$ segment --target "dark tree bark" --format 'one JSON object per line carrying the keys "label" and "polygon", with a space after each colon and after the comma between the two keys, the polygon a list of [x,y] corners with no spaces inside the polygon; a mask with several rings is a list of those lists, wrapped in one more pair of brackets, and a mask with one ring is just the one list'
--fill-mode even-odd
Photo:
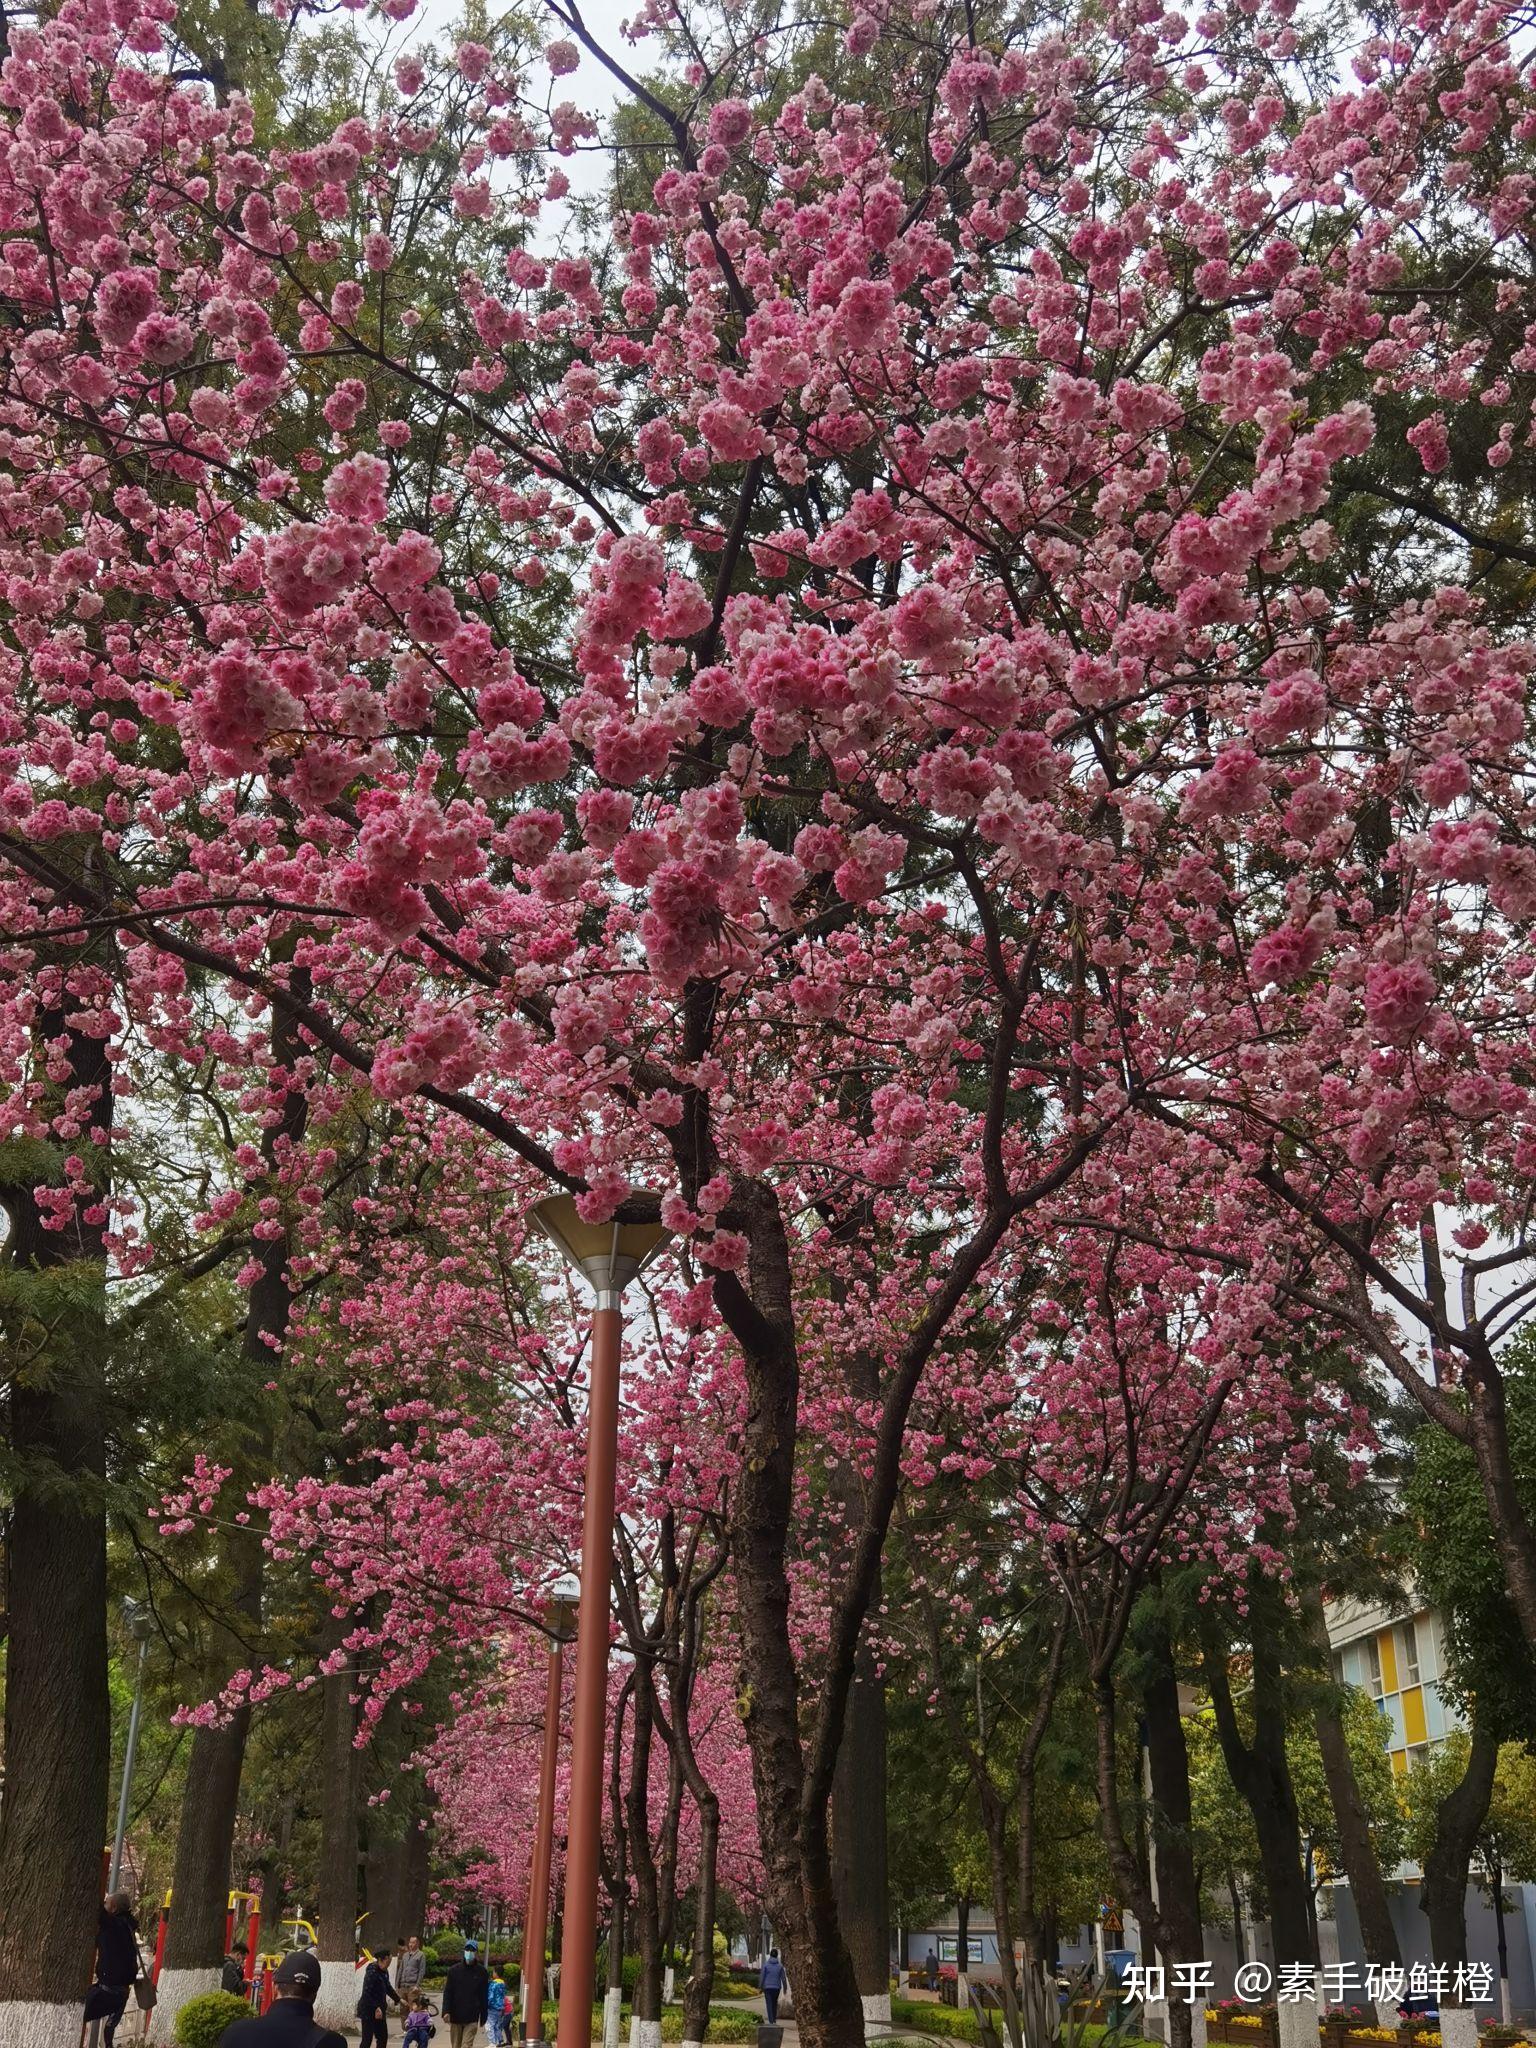
{"label": "dark tree bark", "polygon": [[632,2014],[642,2048],[648,2048],[646,2037],[637,2030],[650,2024],[659,2030],[661,2015],[660,1879],[650,1837],[649,1770],[655,1720],[654,1678],[649,1665],[640,1662],[635,1672],[629,1778],[626,1790],[626,1831],[636,1893],[630,1922],[640,1966],[632,2002]]}
{"label": "dark tree bark", "polygon": [[[224,1932],[240,1786],[251,1720],[249,1707],[241,1707],[223,1726],[195,1728],[189,1757],[172,1880],[172,1907],[164,1958],[161,2025],[169,2028],[183,1999],[216,1986],[224,1951]],[[286,1231],[281,1238],[255,1240],[252,1248],[260,1270],[248,1299],[242,1349],[257,1385],[270,1378],[287,1332],[293,1297],[289,1281],[290,1243]],[[259,1660],[252,1646],[261,1629],[266,1556],[260,1528],[222,1529],[221,1544],[233,1582],[232,1617],[222,1648],[220,1683]],[[305,1134],[308,1099],[300,1086],[284,1088],[277,1122],[263,1132],[261,1149],[269,1176]],[[290,1013],[274,1008],[270,1028],[274,1091],[281,1088],[304,1049]],[[267,1478],[272,1452],[270,1430],[263,1421],[251,1429],[244,1454],[248,1477],[259,1483]],[[292,977],[296,992],[309,994],[308,971],[299,968]],[[264,1415],[264,1403],[256,1402],[253,1413]]]}
{"label": "dark tree bark", "polygon": [[1245,1743],[1236,1717],[1227,1672],[1226,1645],[1214,1641],[1206,1645],[1204,1665],[1220,1745],[1230,1778],[1253,1816],[1277,1965],[1312,1963],[1312,1949],[1299,1817],[1285,1749],[1285,1691],[1278,1656],[1261,1620],[1253,1624],[1253,1737]]}
{"label": "dark tree bark", "polygon": [[1335,1692],[1330,1692],[1315,1708],[1314,1723],[1330,1799],[1339,1833],[1340,1851],[1368,1960],[1383,1965],[1400,1965],[1402,1958],[1384,1879],[1355,1775]]}
{"label": "dark tree bark", "polygon": [[717,1894],[717,1875],[720,1815],[718,1801],[710,1791],[697,1804],[700,1834],[698,1875],[695,1887],[694,1929],[689,1974],[682,1991],[683,2019],[682,2038],[685,2043],[701,2043],[705,2039],[714,1984],[714,1930]]}
{"label": "dark tree bark", "polygon": [[1060,2038],[1060,2010],[1054,1981],[1055,1965],[1054,1914],[1042,1916],[1037,1895],[1037,1817],[1036,1798],[1039,1757],[1055,1707],[1070,1611],[1063,1602],[1034,1711],[1019,1750],[1016,1766],[1017,1800],[1016,1842],[1020,1937],[1023,1951],[1019,1993],[1021,2027],[1028,2048],[1043,2048]]}
{"label": "dark tree bark", "polygon": [[1420,1905],[1428,1918],[1434,1962],[1453,1971],[1468,1962],[1465,1902],[1471,1859],[1491,1801],[1498,1760],[1499,1742],[1483,1723],[1474,1721],[1467,1767],[1461,1779],[1437,1805],[1434,1841],[1424,1861]]}
{"label": "dark tree bark", "polygon": [[1314,1709],[1313,1720],[1330,1801],[1338,1830],[1340,1852],[1368,1961],[1385,1966],[1400,1965],[1402,1959],[1383,1874],[1353,1766],[1341,1714],[1339,1692],[1333,1683],[1322,1599],[1315,1592],[1303,1601],[1324,1682]]}
{"label": "dark tree bark", "polygon": [[[335,2027],[353,2016],[359,1869],[358,1816],[359,1759],[354,1743],[358,1716],[351,1696],[359,1683],[355,1671],[347,1667],[322,1677],[321,1832],[317,1908],[317,1943],[324,1979],[316,2010],[322,2024]],[[328,1651],[338,1648],[346,1626],[328,1619],[323,1638]]]}
{"label": "dark tree bark", "polygon": [[886,1783],[887,1775],[886,1687],[868,1643],[861,1644],[833,1783],[832,1806],[833,1872],[840,1918],[861,1999],[888,2000],[890,1976]]}
{"label": "dark tree bark", "polygon": [[[1130,1906],[1146,1939],[1165,1953],[1173,1946],[1173,1935],[1152,1892],[1147,1869],[1126,1836],[1122,1818],[1118,1763],[1117,1702],[1112,1674],[1105,1673],[1095,1676],[1092,1687],[1096,1735],[1096,1786],[1101,1824],[1109,1862],[1124,1903]],[[1189,2048],[1192,2027],[1190,2007],[1176,1998],[1168,2006],[1169,2039],[1173,2048]]]}
{"label": "dark tree bark", "polygon": [[1143,1666],[1142,1702],[1146,1725],[1152,1799],[1150,1822],[1159,1907],[1168,1938],[1164,1951],[1166,1965],[1199,1962],[1204,1951],[1198,1879],[1194,1859],[1188,1757],[1172,1642],[1161,1606],[1152,1608],[1140,1632]]}
{"label": "dark tree bark", "polygon": [[402,1871],[399,1911],[401,1930],[407,1935],[424,1936],[429,1889],[432,1830],[430,1816],[422,1813],[407,1832]]}
{"label": "dark tree bark", "polygon": [[[877,2020],[889,2020],[890,1962],[887,1785],[888,1778],[886,1688],[877,1660],[867,1640],[859,1641],[831,1791],[831,1828],[834,1882],[840,1920],[861,1999]],[[848,1391],[861,1403],[876,1404],[880,1393],[879,1365],[867,1351],[855,1347],[847,1356]],[[864,1512],[862,1477],[852,1459],[844,1461],[832,1479],[848,1528],[857,1528]],[[862,1206],[855,1211],[846,1236],[871,1228],[873,1219]],[[882,1592],[878,1570],[870,1595],[871,1608],[878,1609]],[[834,1293],[840,1300],[846,1291],[840,1280],[833,1280]]]}
{"label": "dark tree bark", "polygon": [[[4,1418],[14,1481],[5,1533],[6,1613],[5,1790],[0,1806],[0,2033],[31,2048],[74,2048],[94,1950],[108,1800],[110,1729],[106,1638],[105,1383],[108,1343],[104,1221],[89,1221],[77,1203],[64,1230],[47,1229],[33,1189],[45,1179],[30,1151],[0,1184],[10,1228],[4,1263],[14,1291],[5,1311]],[[113,1110],[106,1040],[66,1028],[64,1009],[45,1009],[38,1022],[40,1046],[61,1046],[67,1072],[47,1078],[48,1108],[58,1114],[66,1094],[76,1094],[83,1119],[105,1142],[79,1142],[79,1151],[103,1178],[98,1197],[103,1204]],[[39,1345],[36,1317],[51,1334]]]}

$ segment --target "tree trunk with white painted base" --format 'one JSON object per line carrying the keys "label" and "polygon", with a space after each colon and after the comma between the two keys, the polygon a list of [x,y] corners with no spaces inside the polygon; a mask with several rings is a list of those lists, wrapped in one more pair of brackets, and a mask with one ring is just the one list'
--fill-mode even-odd
{"label": "tree trunk with white painted base", "polygon": [[[194,1729],[183,1796],[172,1881],[172,1903],[156,2010],[156,2031],[163,2040],[173,2040],[176,2013],[192,1998],[220,1986],[241,1779],[251,1723],[251,1709],[243,1706],[221,1726]],[[222,1563],[233,1585],[228,1621],[216,1629],[220,1661],[207,1680],[225,1684],[234,1672],[259,1664],[266,1558],[260,1526],[220,1528]],[[293,1298],[289,1269],[290,1243],[286,1229],[281,1236],[256,1240],[252,1251],[259,1270],[248,1294],[241,1353],[258,1385],[270,1378],[288,1332]],[[269,1178],[306,1133],[307,1097],[297,1085],[283,1091],[278,1119],[262,1135],[261,1150]],[[271,1073],[268,1087],[274,1097],[304,1051],[295,1022],[285,1010],[273,1009],[270,1027]],[[264,1402],[257,1400],[241,1452],[245,1488],[271,1477],[272,1439]],[[311,989],[307,969],[292,971],[294,991],[307,997]]]}
{"label": "tree trunk with white painted base", "polygon": [[[323,1977],[315,2008],[316,2019],[322,2026],[341,2029],[354,2021],[358,1987],[356,1968],[356,1928],[358,1868],[356,1713],[351,1697],[356,1675],[347,1668],[326,1675],[322,1681],[322,1799],[317,1942]],[[339,1649],[344,1626],[328,1621],[324,1637],[329,1653]]]}
{"label": "tree trunk with white painted base", "polygon": [[890,1981],[886,1783],[887,1779],[887,1724],[885,1683],[867,1640],[859,1646],[833,1785],[831,1812],[833,1872],[841,1928],[854,1969],[866,2025],[872,2020],[890,2022]]}
{"label": "tree trunk with white painted base", "polygon": [[[12,1358],[20,1355],[15,1324],[22,1317],[51,1334],[33,1370],[10,1379],[7,1445],[13,1474],[6,1547],[5,1791],[0,1806],[0,2048],[76,2048],[95,1942],[108,1792],[110,1731],[106,1634],[106,1536],[103,1491],[107,1327],[103,1222],[87,1222],[78,1203],[63,1230],[47,1229],[33,1189],[64,1169],[44,1170],[45,1148],[38,1144],[8,1170],[8,1148],[0,1148],[0,1196],[11,1225],[3,1263],[8,1287],[0,1334]],[[38,1045],[63,1049],[68,1072],[45,1077],[45,1060],[37,1061],[45,1114],[60,1114],[66,1093],[75,1093],[83,1124],[109,1136],[113,1112],[106,1041],[67,1029],[63,1008],[39,1016]],[[77,1141],[107,1199],[106,1145]]]}

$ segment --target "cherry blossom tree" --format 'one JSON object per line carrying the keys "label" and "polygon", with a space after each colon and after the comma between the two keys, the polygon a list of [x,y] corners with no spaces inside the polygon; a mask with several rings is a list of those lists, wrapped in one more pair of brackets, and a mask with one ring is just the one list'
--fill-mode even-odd
{"label": "cherry blossom tree", "polygon": [[[3,1013],[12,1130],[106,1157],[105,1074],[128,1030],[197,1059],[188,983],[272,1014],[336,1076],[475,1132],[598,1219],[659,1215],[701,1275],[674,1314],[728,1333],[745,1395],[728,1535],[765,1878],[812,2048],[862,2038],[858,1987],[838,1928],[827,1817],[848,1703],[919,1390],[972,1343],[1014,1250],[1062,1229],[1162,1227],[1175,1153],[1208,1167],[1213,1231],[1271,1292],[1268,1215],[1295,1214],[1311,1233],[1291,1295],[1364,1316],[1343,1272],[1407,1308],[1393,1260],[1437,1201],[1523,1248],[1525,969],[1525,645],[1465,587],[1466,496],[1436,496],[1453,433],[1503,470],[1526,433],[1528,113],[1514,10],[1425,0],[1371,23],[1300,21],[1284,0],[1207,12],[857,8],[811,72],[812,25],[644,12],[660,73],[645,84],[559,0],[546,58],[468,40],[445,62],[407,54],[325,135],[260,149],[250,104],[167,61],[170,0],[73,0],[12,27],[0,76],[6,349],[4,924],[15,981]],[[864,1357],[856,1518],[804,1652],[793,1628],[797,1451],[823,1342],[852,1338]],[[0,2039],[61,2040],[85,1959],[27,1954],[18,1900],[77,1916],[90,1884],[78,1841],[49,1899],[19,1884],[31,1841],[9,1802],[0,1823]],[[595,125],[551,83],[600,63],[662,138],[653,178],[589,247],[563,212],[567,157]],[[1335,514],[1369,455],[1383,385],[1421,462],[1438,541],[1417,585],[1348,553]],[[1480,1351],[1455,1423],[1474,1436],[1523,1625],[1536,1626],[1536,1545],[1505,1499],[1496,1376]],[[52,1224],[106,1229],[99,1167],[68,1150],[27,1197]],[[27,1696],[43,1585],[13,1571],[10,1705]],[[1418,259],[1423,222],[1473,249],[1477,293]],[[87,1707],[101,1696],[83,1611],[68,1636]],[[71,1032],[100,1049],[95,1097],[70,1062]],[[40,1440],[64,1422],[63,1393],[42,1397]]]}

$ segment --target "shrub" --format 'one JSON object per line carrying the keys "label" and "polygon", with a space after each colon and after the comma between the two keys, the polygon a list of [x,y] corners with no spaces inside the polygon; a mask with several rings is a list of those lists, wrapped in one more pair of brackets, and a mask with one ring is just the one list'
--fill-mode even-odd
{"label": "shrub", "polygon": [[979,2043],[979,2033],[974,2012],[969,2009],[958,2009],[928,2002],[893,1997],[891,2003],[892,2023],[906,2025],[927,2034]]}
{"label": "shrub", "polygon": [[244,1997],[222,1991],[214,1991],[192,1998],[178,2010],[174,2028],[175,2037],[181,2048],[214,2048],[225,2029],[234,2022],[252,2016],[252,2007]]}

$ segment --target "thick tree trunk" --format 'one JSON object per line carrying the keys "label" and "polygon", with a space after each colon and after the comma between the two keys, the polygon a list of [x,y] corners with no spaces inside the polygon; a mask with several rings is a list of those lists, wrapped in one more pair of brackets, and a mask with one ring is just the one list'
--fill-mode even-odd
{"label": "thick tree trunk", "polygon": [[1468,1437],[1478,1471],[1508,1594],[1529,1645],[1536,1652],[1536,1533],[1526,1509],[1511,1455],[1503,1377],[1490,1349],[1483,1345],[1467,1347],[1465,1378]]}
{"label": "thick tree trunk", "polygon": [[749,1240],[748,1294],[732,1274],[716,1278],[715,1292],[726,1320],[741,1341],[748,1399],[742,1455],[733,1488],[730,1536],[741,1638],[741,1712],[751,1754],[767,1906],[786,1954],[802,2048],[863,2048],[864,2024],[858,1985],[838,1919],[826,1812],[807,1799],[797,1672],[789,1625],[790,1591],[785,1558],[792,1513],[799,1377],[788,1249],[776,1196],[766,1184],[750,1183],[738,1190],[733,1207]]}
{"label": "thick tree trunk", "polygon": [[[158,1997],[157,2025],[165,2038],[173,2038],[176,2012],[191,1998],[218,1987],[241,1779],[251,1720],[249,1708],[242,1708],[222,1727],[195,1729],[189,1758],[172,1881],[172,1907]],[[256,1388],[269,1379],[287,1333],[293,1298],[289,1280],[289,1239],[256,1239],[253,1253],[261,1270],[249,1293],[242,1349]],[[260,1636],[266,1555],[259,1527],[222,1530],[221,1543],[234,1581],[233,1626],[223,1647],[219,1683],[257,1661],[247,1637]],[[262,1153],[270,1176],[304,1135],[308,1100],[301,1088],[284,1085],[303,1049],[291,1015],[275,1008],[271,1018],[272,1089],[283,1091],[277,1121],[262,1134]],[[264,1421],[251,1428],[243,1454],[248,1479],[259,1485],[269,1476],[272,1437]],[[306,969],[294,972],[295,991],[307,996],[310,985]],[[264,1416],[265,1404],[258,1396],[251,1412]]]}
{"label": "thick tree trunk", "polygon": [[890,1948],[887,1840],[887,1732],[885,1684],[868,1643],[861,1645],[834,1780],[832,1802],[833,1874],[841,1926],[848,1947],[866,2020],[885,2025],[890,2021]]}
{"label": "thick tree trunk", "polygon": [[1020,2016],[1014,1962],[1014,1933],[1006,1834],[1007,1811],[989,1776],[978,1785],[988,1857],[989,1878],[1005,2025],[1010,2040],[1020,2040]]}
{"label": "thick tree trunk", "polygon": [[684,1787],[682,1763],[675,1745],[669,1745],[668,1780],[659,1846],[658,1885],[657,1944],[663,1976],[662,2003],[671,1995],[666,1982],[675,1953],[678,1854]]}
{"label": "thick tree trunk", "polygon": [[1141,1635],[1144,1663],[1143,1699],[1152,1795],[1151,1827],[1159,1907],[1169,1938],[1165,1954],[1167,1964],[1199,1962],[1204,1951],[1198,1882],[1194,1859],[1188,1755],[1172,1646],[1164,1617],[1157,1611]]}
{"label": "thick tree trunk", "polygon": [[1488,1860],[1488,1885],[1495,1919],[1499,2017],[1504,2026],[1512,2023],[1512,2013],[1505,1896],[1503,1888],[1502,1860],[1495,1855]]}
{"label": "thick tree trunk", "polygon": [[1204,1948],[1198,1879],[1194,1859],[1188,1758],[1172,1644],[1163,1612],[1154,1609],[1139,1636],[1144,1655],[1143,1702],[1152,1797],[1150,1823],[1159,1910],[1167,1939],[1162,1947],[1169,1985],[1168,2023],[1171,2048],[1187,2048],[1194,2028],[1192,2005],[1179,1988],[1174,1966],[1200,1962]]}
{"label": "thick tree trunk", "polygon": [[[31,1153],[0,1192],[11,1223],[5,1262],[13,1292],[0,1333],[16,1312],[36,1311],[53,1335],[43,1356],[11,1340],[0,1374],[8,1384],[5,1418],[13,1477],[5,1547],[6,1679],[4,1738],[5,1788],[0,1807],[0,2048],[76,2048],[93,1955],[107,1817],[110,1735],[106,1634],[105,1378],[108,1344],[104,1220],[87,1221],[77,1205],[64,1230],[45,1229],[33,1189],[44,1177]],[[62,1109],[64,1093],[79,1091],[83,1117],[104,1142],[75,1141],[93,1170],[106,1164],[113,1109],[106,1041],[65,1029],[64,1012],[48,1010],[39,1019],[40,1040],[64,1043],[68,1073],[49,1082],[50,1110]]]}
{"label": "thick tree trunk", "polygon": [[1332,1682],[1329,1647],[1322,1598],[1315,1594],[1303,1600],[1325,1684],[1314,1709],[1313,1721],[1331,1805],[1338,1830],[1340,1853],[1368,1962],[1384,1966],[1401,1965],[1401,1953],[1382,1871],[1357,1781],[1341,1715],[1339,1695]]}
{"label": "thick tree trunk", "polygon": [[1226,1881],[1233,1917],[1234,1943],[1238,1964],[1243,1966],[1248,1958],[1242,1896],[1235,1871],[1229,1866],[1226,1872]]}
{"label": "thick tree trunk", "polygon": [[640,1663],[636,1668],[629,1779],[626,1796],[626,1831],[635,1883],[635,1898],[631,1920],[640,1969],[632,2000],[630,2048],[660,2048],[661,1995],[660,1880],[651,1844],[648,1799],[649,1768],[654,1726],[653,1676],[648,1666]]}
{"label": "thick tree trunk", "polygon": [[1016,1769],[1017,1795],[1016,1845],[1018,1896],[1018,1928],[1023,1951],[1019,1990],[1020,2025],[1024,2048],[1053,2048],[1061,2033],[1061,2016],[1054,1978],[1055,1934],[1040,1910],[1037,1889],[1037,1783],[1039,1756],[1054,1710],[1069,1617],[1064,1606],[1054,1635],[1034,1713],[1018,1754]]}
{"label": "thick tree trunk", "polygon": [[1205,1668],[1220,1745],[1229,1776],[1253,1817],[1277,1967],[1292,1963],[1310,1965],[1312,1953],[1299,1817],[1285,1749],[1285,1704],[1281,1670],[1260,1622],[1255,1619],[1253,1646],[1253,1736],[1245,1743],[1236,1718],[1227,1676],[1225,1644],[1206,1645]]}
{"label": "thick tree trunk", "polygon": [[173,1875],[171,1911],[157,2001],[157,2024],[173,2039],[176,2014],[189,1999],[219,1988],[231,1870],[231,1852],[250,1715],[243,1707],[224,1728],[195,1728],[188,1763]]}
{"label": "thick tree trunk", "polygon": [[1315,1709],[1314,1722],[1331,1803],[1339,1833],[1341,1856],[1369,1962],[1399,1966],[1401,1954],[1385,1883],[1353,1767],[1336,1695],[1330,1693]]}
{"label": "thick tree trunk", "polygon": [[1453,1972],[1468,1961],[1465,1901],[1472,1855],[1491,1800],[1498,1759],[1498,1741],[1481,1725],[1474,1723],[1467,1767],[1459,1783],[1437,1804],[1435,1837],[1424,1863],[1420,1902],[1429,1922],[1433,1960]]}
{"label": "thick tree trunk", "polygon": [[[358,1842],[358,1754],[354,1746],[357,1716],[351,1696],[357,1685],[356,1673],[348,1667],[323,1677],[321,1763],[322,1785],[321,1836],[317,1909],[317,1946],[322,1968],[322,1983],[315,2014],[321,2025],[340,2029],[353,2019],[357,1993],[356,1946],[359,1865]],[[325,1632],[328,1651],[338,1648],[344,1625],[329,1623]]]}
{"label": "thick tree trunk", "polygon": [[364,1861],[364,1904],[367,1916],[365,1927],[366,1946],[375,1951],[383,1944],[398,1952],[407,1931],[402,1924],[402,1893],[407,1840],[402,1837],[383,1835],[372,1827]]}
{"label": "thick tree trunk", "polygon": [[719,1828],[719,1804],[712,1794],[697,1804],[700,1831],[698,1876],[696,1881],[693,1941],[689,1975],[683,1989],[683,2015],[682,2036],[684,2048],[695,2048],[705,2040],[714,1985],[714,1928],[716,1907]]}
{"label": "thick tree trunk", "polygon": [[[627,1880],[624,1864],[621,1860],[614,1887],[610,1895],[611,1913],[609,1932],[608,1966],[603,2021],[603,2048],[619,2048],[623,1986]],[[535,2029],[535,2037],[542,2033],[542,2029]]]}
{"label": "thick tree trunk", "polygon": [[424,1938],[429,1889],[432,1830],[429,1814],[418,1816],[407,1832],[403,1859],[398,1916],[403,1933]]}

